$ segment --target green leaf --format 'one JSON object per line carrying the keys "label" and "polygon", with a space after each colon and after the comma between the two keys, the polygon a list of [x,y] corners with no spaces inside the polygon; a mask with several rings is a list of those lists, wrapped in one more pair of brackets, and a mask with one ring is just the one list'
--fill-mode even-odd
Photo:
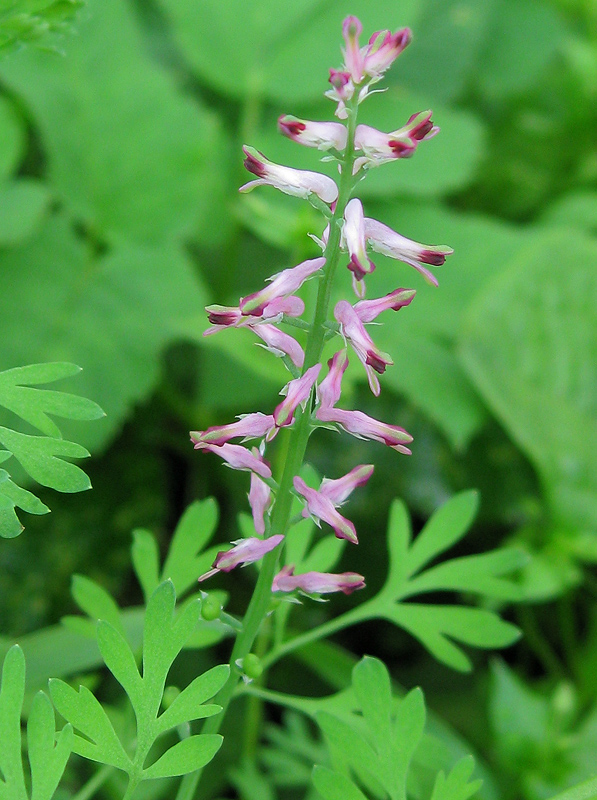
{"label": "green leaf", "polygon": [[203,767],[211,761],[220,748],[223,740],[222,736],[216,734],[192,735],[179,742],[172,747],[156,762],[142,773],[144,778],[158,778],[169,777],[187,774]]}
{"label": "green leaf", "polygon": [[83,0],[14,0],[9,6],[5,5],[2,10],[2,18],[0,22],[0,56],[25,43],[46,47],[51,44],[55,34],[61,33],[69,28],[78,11],[83,4]]}
{"label": "green leaf", "polygon": [[22,119],[11,102],[5,96],[0,96],[0,181],[4,181],[14,172],[22,157],[26,141],[25,127]]}
{"label": "green leaf", "polygon": [[[159,243],[189,235],[196,227],[207,231],[219,198],[220,219],[224,217],[219,189],[227,144],[215,116],[201,105],[199,99],[177,88],[176,82],[158,60],[149,56],[132,7],[118,0],[87,0],[88,12],[77,27],[77,36],[65,41],[66,58],[28,49],[14,54],[0,65],[3,82],[19,95],[30,110],[47,159],[50,178],[63,202],[91,230],[112,243],[127,241]],[[167,259],[161,264],[167,275],[171,269]]]}
{"label": "green leaf", "polygon": [[318,765],[314,767],[312,779],[315,787],[325,800],[367,800],[366,796],[359,789],[350,779],[341,773]]}
{"label": "green leaf", "polygon": [[89,456],[89,452],[81,445],[61,439],[24,434],[0,426],[0,443],[11,452],[30,476],[40,484],[62,492],[73,493],[91,488],[90,478],[77,466],[62,459],[66,458],[83,458]]}
{"label": "green leaf", "polygon": [[71,726],[67,725],[63,728],[55,743],[55,725],[54,712],[51,704],[44,692],[38,692],[32,703],[27,726],[28,754],[31,769],[32,787],[31,800],[51,800],[62,776],[72,749],[73,737],[73,731]]}
{"label": "green leaf", "polygon": [[137,529],[133,531],[133,542],[131,550],[132,560],[135,572],[143,590],[144,597],[146,602],[157,587],[159,583],[159,552],[157,543],[155,537],[148,531],[141,529]]}
{"label": "green leaf", "polygon": [[25,683],[25,659],[22,651],[18,645],[14,645],[5,656],[0,687],[0,741],[2,745],[0,749],[0,775],[5,780],[0,782],[0,797],[12,800],[27,800],[21,755],[21,713],[24,695]]}
{"label": "green leaf", "polygon": [[446,777],[443,772],[438,773],[431,798],[431,800],[467,800],[475,794],[481,786],[482,780],[475,780],[469,783],[470,778],[474,769],[474,762],[473,758],[469,756],[461,760],[457,763]]}
{"label": "green leaf", "polygon": [[[45,361],[72,361],[84,368],[76,380],[76,391],[99,402],[108,415],[96,424],[82,427],[77,423],[65,423],[65,430],[89,448],[97,448],[117,432],[134,404],[148,396],[160,376],[159,354],[168,343],[180,336],[184,320],[197,314],[197,309],[205,305],[205,294],[188,259],[177,244],[154,246],[122,245],[97,258],[90,258],[87,245],[77,237],[66,217],[54,215],[21,247],[0,251],[0,266],[6,279],[0,298],[0,315],[3,321],[3,336],[0,346],[0,361],[9,366]],[[23,311],[22,300],[25,296],[28,301]]]}
{"label": "green leaf", "polygon": [[205,552],[201,552],[214,534],[218,520],[218,508],[212,497],[202,501],[195,501],[186,509],[178,523],[171,542],[162,572],[162,580],[170,579],[173,583],[177,594],[181,595],[196,581],[198,577],[209,569],[220,547],[213,547]]}
{"label": "green leaf", "polygon": [[205,701],[217,694],[228,678],[230,670],[228,665],[219,665],[194,679],[174,700],[158,719],[158,730],[163,731],[185,722],[214,715],[221,711],[221,707],[215,704],[203,705]]}
{"label": "green leaf", "polygon": [[597,526],[597,408],[595,388],[597,381],[597,326],[594,310],[597,303],[597,244],[578,232],[558,230],[545,232],[513,258],[474,301],[462,330],[461,357],[466,370],[490,407],[539,472],[554,521],[580,530]]}
{"label": "green leaf", "polygon": [[391,743],[391,735],[390,712],[392,696],[389,674],[381,661],[374,658],[364,657],[354,669],[352,675],[354,692],[361,708],[367,725],[372,732],[378,751]]}
{"label": "green leaf", "polygon": [[578,784],[567,790],[549,799],[551,800],[597,800],[597,777],[593,777],[588,780]]}
{"label": "green leaf", "polygon": [[78,692],[60,679],[51,679],[49,684],[52,701],[61,715],[87,738],[75,734],[73,746],[73,751],[86,758],[113,766],[127,772],[132,768],[132,764],[125,751],[106,713],[99,702],[85,686],[80,686]]}
{"label": "green leaf", "polygon": [[124,630],[118,605],[109,593],[103,587],[82,575],[73,575],[71,585],[71,592],[75,601],[83,611],[89,615],[94,622],[104,620],[111,624],[120,634],[124,635]]}
{"label": "green leaf", "polygon": [[50,196],[48,189],[42,184],[34,180],[23,178],[0,184],[0,245],[7,246],[15,245],[28,238],[39,226],[49,206]]}
{"label": "green leaf", "polygon": [[17,506],[28,513],[37,514],[44,514],[50,512],[49,508],[30,492],[16,485],[5,470],[0,469],[0,537],[7,538],[13,538],[21,533],[23,528],[14,510]]}
{"label": "green leaf", "polygon": [[101,408],[91,400],[80,396],[58,391],[31,388],[32,385],[49,383],[78,374],[81,369],[75,365],[66,363],[46,363],[14,368],[0,373],[0,404],[50,437],[61,438],[61,433],[55,423],[49,418],[48,414],[67,419],[82,420],[96,420],[105,416]]}
{"label": "green leaf", "polygon": [[[346,14],[346,8],[340,0],[326,0],[322,4],[312,0],[303,0],[284,6],[284,13],[280,13],[280,5],[273,0],[258,0],[251,5],[251,12],[248,16],[241,0],[220,3],[215,0],[206,0],[199,5],[191,0],[160,0],[160,5],[168,15],[176,41],[188,62],[200,77],[217,90],[240,100],[250,97],[265,97],[284,103],[310,100],[321,95],[325,89],[330,65],[340,66],[339,46],[342,20]],[[367,21],[367,38],[376,30],[387,28],[388,20],[395,19],[396,7],[388,0],[381,0],[373,5],[363,0],[354,0],[350,12]],[[400,17],[395,25],[413,25],[419,5],[405,0],[400,4]],[[301,65],[301,81],[281,81],[279,76],[292,74],[297,64]],[[237,23],[242,17],[243,25]]]}
{"label": "green leaf", "polygon": [[97,627],[97,637],[99,649],[105,664],[125,690],[130,699],[133,708],[137,709],[141,707],[143,700],[143,682],[138,670],[133,653],[123,635],[115,628],[106,621],[101,620]]}

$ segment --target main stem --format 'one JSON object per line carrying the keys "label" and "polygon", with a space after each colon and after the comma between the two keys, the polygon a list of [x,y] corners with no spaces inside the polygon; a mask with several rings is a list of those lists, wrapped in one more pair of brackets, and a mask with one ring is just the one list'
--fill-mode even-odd
{"label": "main stem", "polygon": [[[341,222],[354,185],[352,172],[354,160],[354,140],[356,127],[357,103],[349,109],[347,124],[347,144],[341,164],[341,176],[337,203],[331,220],[328,241],[323,255],[326,261],[317,297],[313,320],[307,339],[303,372],[320,362],[324,343],[333,280],[340,253]],[[243,626],[236,639],[230,659],[231,670],[229,679],[213,700],[223,707],[221,713],[207,719],[201,733],[217,733],[241,675],[236,664],[249,654],[264,619],[270,609],[271,587],[278,563],[277,548],[264,556],[258,579],[243,621]],[[288,448],[288,454],[281,477],[272,514],[270,536],[286,533],[290,516],[293,496],[292,491],[293,478],[300,473],[311,431],[309,411],[303,412],[298,409]],[[176,800],[191,800],[201,775],[201,770],[183,777]]]}

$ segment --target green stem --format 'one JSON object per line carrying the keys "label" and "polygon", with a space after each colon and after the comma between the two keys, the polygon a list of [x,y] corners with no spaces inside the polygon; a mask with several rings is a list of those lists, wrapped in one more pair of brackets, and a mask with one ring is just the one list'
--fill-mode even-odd
{"label": "green stem", "polygon": [[[335,271],[338,263],[341,227],[345,209],[355,184],[352,172],[355,155],[354,149],[357,109],[356,104],[349,112],[347,124],[347,143],[341,164],[341,175],[338,200],[330,224],[330,231],[327,245],[323,254],[326,260],[323,277],[319,286],[314,315],[307,340],[303,372],[320,362],[327,330],[326,325]],[[218,733],[240,677],[237,665],[251,650],[260,628],[270,608],[272,582],[277,570],[279,555],[276,549],[264,556],[257,582],[243,621],[243,627],[236,639],[230,660],[231,670],[229,679],[215,698],[215,702],[222,706],[222,712],[206,720],[202,729],[202,733]],[[288,453],[280,481],[272,514],[269,536],[285,534],[288,528],[293,498],[293,478],[300,473],[311,431],[309,411],[303,412],[298,408],[289,442]],[[200,770],[183,777],[176,800],[191,800],[201,775]]]}

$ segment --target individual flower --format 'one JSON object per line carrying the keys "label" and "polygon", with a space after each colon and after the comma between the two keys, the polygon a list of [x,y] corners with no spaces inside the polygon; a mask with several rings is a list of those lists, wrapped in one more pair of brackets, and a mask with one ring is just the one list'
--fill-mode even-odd
{"label": "individual flower", "polygon": [[355,134],[355,147],[363,152],[363,156],[356,158],[353,170],[354,174],[362,167],[368,167],[377,166],[399,158],[406,158],[413,155],[417,147],[419,141],[430,139],[439,132],[439,127],[433,125],[431,118],[431,111],[425,111],[411,116],[405,126],[387,134],[366,125],[358,125]]}
{"label": "individual flower", "polygon": [[265,437],[275,426],[273,415],[266,415],[260,412],[240,415],[237,422],[222,426],[212,426],[204,431],[190,431],[190,437],[196,449],[202,449],[206,444],[221,445],[236,437],[243,437],[243,441],[248,439]]}
{"label": "individual flower", "polygon": [[333,85],[331,89],[325,92],[325,96],[337,103],[337,108],[334,114],[340,119],[346,119],[348,115],[346,104],[352,97],[354,93],[354,86],[349,72],[340,70],[330,69],[330,73],[329,82]]}
{"label": "individual flower", "polygon": [[[265,515],[271,505],[272,500],[270,487],[256,474],[252,471],[251,475],[250,490],[248,496],[249,502],[251,509],[255,529],[258,534],[263,535],[265,531]],[[276,537],[270,537],[275,539]]]}
{"label": "individual flower", "polygon": [[298,590],[307,594],[325,594],[340,591],[347,595],[354,591],[365,587],[364,577],[356,573],[348,572],[338,574],[315,572],[313,571],[294,576],[294,566],[285,566],[274,578],[272,585],[272,592],[290,592]]}
{"label": "individual flower", "polygon": [[342,31],[345,43],[345,48],[343,49],[345,70],[349,73],[354,86],[360,84],[364,77],[365,55],[366,48],[360,49],[359,44],[359,38],[363,29],[360,21],[357,17],[350,15],[343,20]]}
{"label": "individual flower", "polygon": [[359,411],[350,411],[334,408],[341,395],[341,383],[343,375],[348,365],[346,350],[340,350],[328,362],[329,371],[327,377],[318,385],[318,396],[319,404],[315,414],[316,419],[324,423],[333,423],[338,425],[344,430],[357,438],[375,440],[387,445],[398,452],[407,454],[411,452],[406,445],[412,442],[412,436],[400,427],[381,422]]}
{"label": "individual flower", "polygon": [[265,305],[260,315],[250,314],[243,314],[240,307],[223,306],[215,304],[205,307],[209,322],[213,325],[202,334],[208,336],[227,328],[252,327],[262,322],[269,322],[274,324],[280,321],[284,315],[291,317],[298,317],[303,314],[305,307],[303,300],[299,297],[290,295],[291,296],[274,298],[271,302]]}
{"label": "individual flower", "polygon": [[297,492],[302,495],[307,502],[307,506],[303,513],[303,517],[311,516],[319,526],[322,520],[331,526],[337,538],[346,539],[355,544],[359,544],[354,524],[340,514],[330,499],[316,490],[309,487],[300,477],[296,476],[293,483]]}
{"label": "individual flower", "polygon": [[382,297],[368,300],[362,300],[356,303],[353,308],[358,317],[362,323],[368,323],[373,321],[381,313],[386,310],[392,310],[397,311],[411,303],[415,295],[415,290],[399,288]]}
{"label": "individual flower", "polygon": [[339,301],[336,305],[334,311],[334,317],[340,325],[341,334],[351,345],[357,356],[364,366],[367,374],[370,387],[374,395],[378,396],[380,392],[379,381],[374,373],[383,374],[387,366],[393,364],[391,357],[386,353],[379,350],[367,332],[352,305],[347,301]]}
{"label": "individual flower", "polygon": [[291,115],[281,115],[278,120],[278,127],[282,134],[300,144],[325,151],[333,148],[340,152],[346,148],[347,134],[347,128],[340,123],[332,122],[320,122],[303,120]]}
{"label": "individual flower", "polygon": [[298,368],[302,368],[304,361],[304,352],[301,346],[293,337],[279,329],[276,325],[262,323],[257,325],[251,326],[252,331],[266,343],[262,346],[270,352],[279,357],[288,356],[294,365]]}
{"label": "individual flower", "polygon": [[371,37],[365,49],[363,70],[365,74],[375,81],[379,80],[384,73],[412,40],[412,34],[409,28],[402,28],[392,34],[389,30],[375,32]]}
{"label": "individual flower", "polygon": [[244,146],[243,150],[246,156],[244,165],[248,171],[257,176],[257,180],[248,183],[240,187],[239,191],[244,192],[250,191],[257,186],[270,185],[289,195],[307,199],[312,194],[317,195],[324,203],[331,204],[338,198],[338,188],[332,179],[319,173],[299,170],[276,164],[270,161],[262,154],[252,147]]}
{"label": "individual flower", "polygon": [[307,260],[294,267],[283,270],[268,279],[269,285],[259,291],[240,299],[240,310],[242,315],[262,316],[266,308],[277,300],[288,297],[298,290],[307,279],[323,268],[326,260],[322,257]]}
{"label": "individual flower", "polygon": [[293,421],[297,406],[305,404],[311,394],[311,390],[315,382],[321,368],[321,364],[317,364],[310,368],[300,377],[291,381],[282,389],[281,394],[285,395],[285,399],[276,408],[273,414],[273,418],[277,427],[289,426]]}
{"label": "individual flower", "polygon": [[198,580],[201,582],[211,577],[218,572],[229,572],[236,567],[240,565],[245,565],[256,561],[260,559],[267,553],[271,551],[283,541],[284,535],[276,535],[263,540],[256,537],[238,540],[231,543],[234,545],[229,551],[222,551],[218,553],[212,565],[212,569],[200,576]]}
{"label": "individual flower", "polygon": [[444,263],[447,256],[453,253],[453,249],[447,246],[435,246],[420,244],[401,235],[377,220],[365,218],[365,235],[368,243],[375,251],[408,264],[418,270],[432,285],[437,286],[438,282],[434,275],[422,265],[440,266]]}
{"label": "individual flower", "polygon": [[209,443],[197,442],[194,449],[205,450],[211,452],[221,457],[226,463],[230,467],[234,469],[253,472],[262,477],[268,479],[272,477],[271,469],[263,457],[256,448],[251,451],[240,445],[225,443],[221,445],[217,445]]}
{"label": "individual flower", "polygon": [[350,256],[348,268],[353,274],[355,293],[362,298],[364,294],[364,285],[362,281],[365,275],[373,272],[375,266],[366,254],[366,246],[363,207],[361,201],[357,198],[352,198],[347,205],[344,213],[343,238]]}
{"label": "individual flower", "polygon": [[370,464],[357,466],[344,476],[338,479],[323,478],[319,491],[324,495],[329,498],[336,507],[341,506],[349,496],[356,488],[365,484],[373,474],[374,466]]}

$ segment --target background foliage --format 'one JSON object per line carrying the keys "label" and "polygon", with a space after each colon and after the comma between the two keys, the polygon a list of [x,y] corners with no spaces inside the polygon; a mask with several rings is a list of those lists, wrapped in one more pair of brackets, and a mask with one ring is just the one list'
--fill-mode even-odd
{"label": "background foliage", "polygon": [[[411,25],[415,40],[390,74],[391,89],[363,105],[363,122],[386,129],[398,128],[414,111],[432,107],[441,135],[420,147],[414,159],[385,166],[364,183],[366,211],[412,238],[456,248],[433,290],[406,267],[379,258],[369,286],[373,295],[404,285],[418,289],[414,304],[378,331],[379,346],[394,355],[380,403],[373,405],[355,370],[350,389],[359,407],[379,418],[399,421],[416,437],[411,459],[323,432],[311,456],[321,473],[341,473],[343,463],[372,461],[377,472],[351,513],[361,535],[360,563],[341,562],[366,574],[372,593],[383,581],[380,559],[390,502],[400,495],[420,522],[458,489],[479,488],[482,502],[475,533],[459,544],[459,556],[481,553],[505,542],[530,554],[519,581],[522,601],[509,614],[525,637],[491,668],[476,653],[474,675],[462,678],[433,663],[413,642],[382,622],[338,641],[356,654],[382,655],[403,686],[423,685],[429,703],[484,756],[500,797],[546,798],[588,776],[597,741],[595,673],[597,662],[597,240],[597,15],[592,0],[364,0],[285,1],[195,0],[89,0],[72,22],[77,3],[63,1],[0,11],[0,320],[0,370],[49,361],[79,364],[81,375],[60,381],[59,388],[94,399],[107,416],[91,424],[69,419],[60,424],[66,438],[89,449],[93,495],[40,497],[53,509],[50,517],[27,517],[21,538],[0,541],[0,634],[8,639],[30,633],[42,649],[44,630],[72,608],[68,588],[71,572],[85,573],[132,606],[142,598],[131,576],[128,550],[133,527],[151,528],[163,549],[188,502],[215,494],[222,508],[218,537],[224,542],[238,537],[237,512],[244,509],[245,480],[191,450],[187,431],[227,421],[237,412],[273,409],[283,377],[280,367],[239,333],[203,340],[206,302],[234,303],[272,272],[318,253],[306,234],[319,223],[301,203],[269,192],[239,197],[242,143],[252,143],[276,161],[315,169],[315,156],[276,135],[275,118],[282,113],[328,119],[334,107],[322,99],[328,67],[340,65],[338,26],[348,12],[362,16],[366,30]],[[305,628],[344,607],[337,599],[329,607],[303,608]],[[295,671],[276,671],[279,687],[299,693]],[[242,610],[249,582],[234,576],[233,602]],[[0,423],[31,435],[34,431],[2,408]],[[329,692],[329,677],[315,679]]]}

